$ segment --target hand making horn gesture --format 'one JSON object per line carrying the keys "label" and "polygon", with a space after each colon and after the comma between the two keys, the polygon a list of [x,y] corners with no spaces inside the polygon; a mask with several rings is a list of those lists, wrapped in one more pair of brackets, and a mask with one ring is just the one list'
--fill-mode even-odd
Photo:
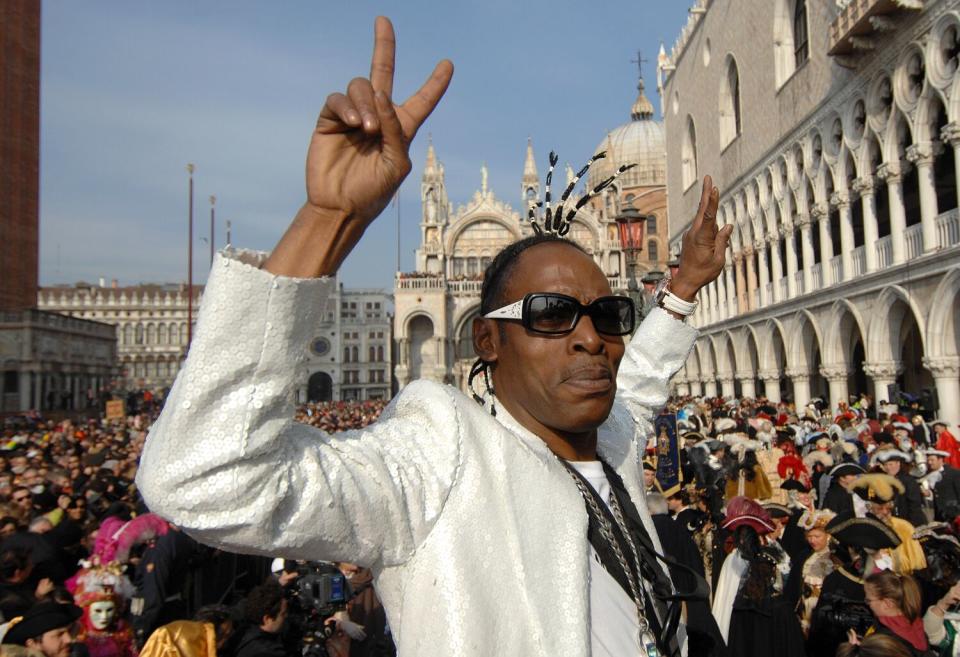
{"label": "hand making horn gesture", "polygon": [[369,78],[353,78],[345,92],[328,95],[310,142],[306,165],[306,202],[264,266],[270,272],[286,276],[312,277],[334,273],[368,226],[386,206],[410,170],[409,147],[418,129],[433,110],[446,90],[454,71],[450,60],[441,60],[422,87],[399,106],[392,102],[396,42],[392,25],[388,18],[378,17],[375,22],[375,40]]}
{"label": "hand making horn gesture", "polygon": [[719,201],[719,190],[713,186],[711,176],[704,176],[702,192],[696,217],[682,239],[682,247],[678,272],[669,285],[672,293],[688,301],[692,301],[700,289],[714,280],[722,273],[726,260],[726,250],[733,228],[732,224],[719,228],[716,219]]}

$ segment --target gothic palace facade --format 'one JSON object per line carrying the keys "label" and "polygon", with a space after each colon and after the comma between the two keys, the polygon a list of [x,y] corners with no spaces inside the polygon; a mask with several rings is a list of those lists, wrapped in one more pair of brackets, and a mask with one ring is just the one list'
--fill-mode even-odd
{"label": "gothic palace facade", "polygon": [[702,334],[675,385],[680,393],[787,398],[801,406],[817,395],[836,403],[854,393],[870,392],[883,401],[892,383],[913,394],[929,391],[939,403],[939,416],[960,423],[960,222],[957,207],[957,158],[960,154],[960,1],[949,0],[698,0],[670,55],[661,52],[658,74],[668,143],[681,146],[668,152],[667,169],[671,246],[674,251],[697,206],[700,176],[710,173],[722,192],[719,222],[735,226],[725,274],[701,293],[701,304],[693,319]]}

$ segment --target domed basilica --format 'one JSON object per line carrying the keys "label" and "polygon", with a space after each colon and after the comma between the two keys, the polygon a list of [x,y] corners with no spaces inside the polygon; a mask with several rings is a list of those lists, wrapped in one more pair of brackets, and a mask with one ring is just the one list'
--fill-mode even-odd
{"label": "domed basilica", "polygon": [[[449,383],[464,388],[475,356],[472,341],[472,321],[478,314],[483,274],[490,261],[505,245],[534,233],[527,219],[528,207],[541,196],[541,178],[529,139],[519,183],[519,210],[498,197],[487,183],[487,167],[482,167],[481,186],[467,202],[455,208],[448,198],[443,167],[431,142],[422,176],[421,242],[416,252],[416,271],[397,273],[394,292],[395,305],[394,332],[398,349],[395,377],[400,387],[420,378]],[[614,292],[626,293],[632,276],[637,280],[651,272],[665,271],[668,258],[668,230],[666,217],[664,129],[644,91],[642,78],[638,85],[638,96],[631,109],[630,121],[606,134],[595,151],[606,151],[607,157],[595,163],[586,180],[590,190],[624,164],[636,164],[579,212],[567,236],[583,246],[607,275]],[[618,230],[617,218],[643,229],[635,232]],[[565,186],[575,175],[567,164]],[[555,183],[554,192],[564,189]]]}

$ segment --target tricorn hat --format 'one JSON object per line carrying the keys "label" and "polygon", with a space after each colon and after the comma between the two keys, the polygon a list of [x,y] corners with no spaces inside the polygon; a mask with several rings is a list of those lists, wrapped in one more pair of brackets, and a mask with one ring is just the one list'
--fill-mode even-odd
{"label": "tricorn hat", "polygon": [[894,548],[900,545],[901,541],[891,528],[873,516],[859,518],[852,512],[847,511],[838,515],[826,525],[825,530],[840,543],[850,546],[874,549]]}

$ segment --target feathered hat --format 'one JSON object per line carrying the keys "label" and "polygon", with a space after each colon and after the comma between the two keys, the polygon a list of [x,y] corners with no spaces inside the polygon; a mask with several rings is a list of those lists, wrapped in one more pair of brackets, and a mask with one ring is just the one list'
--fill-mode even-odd
{"label": "feathered hat", "polygon": [[904,485],[894,477],[881,473],[871,473],[861,475],[853,482],[852,489],[858,496],[867,501],[881,503],[891,502],[897,494],[903,494],[905,490]]}
{"label": "feathered hat", "polygon": [[798,520],[798,526],[805,531],[811,531],[815,529],[819,529],[824,530],[828,524],[836,515],[832,510],[824,509],[810,510],[806,509]]}
{"label": "feathered hat", "polygon": [[801,478],[808,475],[808,469],[801,459],[797,455],[789,454],[780,458],[778,462],[777,469],[779,475],[781,479]]}

